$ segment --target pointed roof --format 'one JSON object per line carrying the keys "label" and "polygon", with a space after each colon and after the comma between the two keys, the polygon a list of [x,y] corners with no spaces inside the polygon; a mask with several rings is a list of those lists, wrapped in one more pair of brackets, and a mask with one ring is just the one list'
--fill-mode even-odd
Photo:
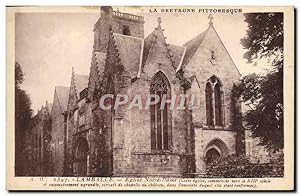
{"label": "pointed roof", "polygon": [[167,43],[166,38],[163,33],[164,29],[162,29],[161,25],[162,21],[161,18],[158,18],[158,25],[144,40],[143,60],[142,65],[144,68],[144,65],[149,55],[151,49],[154,44],[157,44],[157,40],[160,40],[166,48],[166,53],[167,57],[171,60],[172,65],[177,72],[177,69],[180,65],[182,61],[185,51],[185,47],[183,46],[172,45]]}
{"label": "pointed roof", "polygon": [[173,61],[174,59],[174,63],[176,66],[176,70],[177,72],[179,68],[182,63],[186,50],[186,47],[182,46],[172,45],[170,43],[169,47],[170,51],[169,51],[172,56]]}
{"label": "pointed roof", "polygon": [[220,43],[221,43],[236,69],[239,75],[241,76],[241,75],[233,60],[225,46],[218,34],[213,25],[212,19],[213,19],[212,15],[210,14],[208,18],[210,19],[209,25],[207,29],[203,32],[198,35],[194,38],[183,45],[187,48],[186,49],[185,55],[183,59],[182,65],[186,65],[189,61],[195,54],[197,50],[200,46],[207,35],[208,31],[213,32],[214,32],[220,41]]}
{"label": "pointed roof", "polygon": [[143,56],[142,63],[142,65],[143,67],[147,59],[151,48],[156,36],[155,35],[155,30],[151,32],[144,40]]}
{"label": "pointed roof", "polygon": [[184,65],[188,63],[188,62],[195,53],[197,49],[198,49],[205,37],[209,28],[208,28],[203,32],[201,33],[191,40],[184,44],[184,45],[186,48],[185,56],[184,56],[182,64]]}
{"label": "pointed roof", "polygon": [[48,103],[48,107],[49,113],[51,113],[53,104],[52,103]]}
{"label": "pointed roof", "polygon": [[118,34],[114,33],[113,36],[118,53],[121,60],[122,65],[123,65],[126,72],[130,77],[134,77],[138,75],[139,70],[142,63],[143,45],[143,39],[135,37]]}
{"label": "pointed roof", "polygon": [[69,87],[61,86],[56,86],[55,89],[56,94],[60,105],[63,111],[67,111],[68,102],[69,96],[69,89],[70,91]]}
{"label": "pointed roof", "polygon": [[166,42],[166,38],[163,33],[164,29],[162,29],[161,25],[162,21],[160,17],[158,19],[158,25],[144,40],[143,56],[142,63],[142,67],[143,69],[146,62],[152,47],[153,47],[153,45],[157,44],[157,40],[160,39],[160,40],[165,46],[169,46],[168,45]]}
{"label": "pointed roof", "polygon": [[78,98],[80,93],[80,92],[86,88],[88,87],[89,76],[88,75],[84,75],[74,74],[74,80],[77,96]]}

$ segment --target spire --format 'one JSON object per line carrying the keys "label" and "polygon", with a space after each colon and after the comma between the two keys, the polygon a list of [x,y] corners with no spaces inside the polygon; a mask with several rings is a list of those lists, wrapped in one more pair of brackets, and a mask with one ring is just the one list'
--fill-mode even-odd
{"label": "spire", "polygon": [[211,15],[213,14],[209,14],[208,19],[210,20],[209,24],[210,26],[213,25],[212,19],[213,21],[214,17]]}
{"label": "spire", "polygon": [[74,66],[72,66],[71,75],[71,86],[73,81],[73,80],[75,76]]}
{"label": "spire", "polygon": [[157,33],[160,31],[162,38],[163,41],[166,48],[166,54],[168,58],[169,58],[174,69],[176,69],[175,66],[176,68],[175,64],[175,61],[173,57],[173,53],[172,55],[171,50],[169,46],[169,45],[166,40],[168,38],[164,36],[163,31],[164,31],[161,27],[162,20],[161,17],[158,17],[157,21],[158,23],[158,28],[156,28],[156,37],[154,38],[157,38]]}

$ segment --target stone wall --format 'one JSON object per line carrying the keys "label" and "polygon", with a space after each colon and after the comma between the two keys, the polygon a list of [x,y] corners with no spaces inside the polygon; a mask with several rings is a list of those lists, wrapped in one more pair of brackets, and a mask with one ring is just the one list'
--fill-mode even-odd
{"label": "stone wall", "polygon": [[[123,110],[120,119],[114,119],[113,136],[114,151],[114,157],[113,161],[114,167],[114,176],[131,175],[153,175],[180,176],[187,174],[187,127],[185,119],[185,114],[184,110],[174,110],[168,112],[169,131],[169,150],[165,151],[155,151],[151,150],[151,130],[150,113],[149,109],[144,109],[140,110],[137,107],[129,111]],[[170,93],[171,97],[176,96],[183,93],[183,89],[180,85],[180,81],[176,76],[175,70],[170,59],[167,55],[167,50],[162,32],[158,32],[157,41],[152,47],[150,51],[140,78],[134,82],[128,81],[125,89],[122,90],[122,93],[132,96],[130,99],[135,95],[141,95],[144,104],[146,96],[150,94],[150,88],[151,78],[158,72],[162,72],[168,80],[171,89]],[[129,103],[123,107],[128,107]],[[119,81],[113,81],[117,83]]]}
{"label": "stone wall", "polygon": [[[219,79],[222,85],[223,97],[224,95],[223,101],[224,123],[226,129],[231,129],[233,124],[233,114],[234,109],[232,103],[232,98],[231,91],[234,83],[238,81],[240,77],[240,75],[237,69],[222,42],[213,27],[209,27],[207,31],[206,35],[201,44],[195,53],[195,54],[190,60],[187,65],[184,66],[188,76],[196,76],[198,83],[199,87],[200,105],[199,113],[193,114],[193,118],[195,123],[206,124],[205,92],[206,83],[210,77],[215,76]],[[216,61],[215,66],[211,62],[211,52],[213,49]]]}
{"label": "stone wall", "polygon": [[[196,169],[196,173],[205,173],[205,151],[209,143],[217,139],[223,142],[228,148],[228,154],[232,154],[236,153],[236,131],[234,128],[234,121],[235,103],[233,101],[231,91],[234,83],[238,81],[240,77],[240,75],[222,42],[218,36],[213,26],[209,26],[205,36],[195,53],[184,67],[186,71],[186,74],[195,78],[193,81],[191,88],[188,93],[197,95],[197,104],[192,113],[192,121],[195,128],[195,147]],[[210,77],[215,76],[220,82],[222,87],[221,88],[223,96],[222,99],[222,109],[223,125],[221,126],[208,127],[206,120],[206,102],[205,92],[206,84]],[[211,63],[212,51],[214,51],[215,62]],[[220,148],[216,144],[215,148]]]}

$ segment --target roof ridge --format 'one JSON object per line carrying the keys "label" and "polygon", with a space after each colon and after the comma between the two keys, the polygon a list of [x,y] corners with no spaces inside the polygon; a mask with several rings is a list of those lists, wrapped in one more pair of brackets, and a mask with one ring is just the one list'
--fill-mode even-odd
{"label": "roof ridge", "polygon": [[[161,22],[162,22],[160,17],[158,17],[158,26],[154,28],[154,30],[143,40],[145,40],[151,36],[153,36],[152,40],[150,42],[149,47],[146,54],[143,58],[143,65],[145,64],[147,59],[150,52],[153,47],[154,44],[156,44],[156,40],[158,36],[158,33],[161,32],[162,36],[163,45],[166,46],[167,50],[167,56],[171,61],[171,63],[174,69],[174,63],[175,63],[174,59],[172,59],[173,54],[170,53],[170,48],[168,47],[169,45],[166,40],[166,38],[163,32],[164,30],[161,26]],[[145,51],[144,49],[143,51]],[[143,67],[144,69],[144,66]]]}
{"label": "roof ridge", "polygon": [[192,42],[192,41],[196,40],[200,37],[204,36],[207,32],[210,26],[208,28],[202,32],[198,34],[190,40],[183,44],[183,46],[185,46]]}
{"label": "roof ridge", "polygon": [[[55,88],[55,94],[57,98],[59,105],[61,109],[62,112],[63,110],[63,108],[61,102],[60,104],[60,100],[57,92]],[[52,111],[51,109],[51,113],[52,115]]]}
{"label": "roof ridge", "polygon": [[186,51],[182,64],[187,64],[192,57],[195,53],[203,41],[207,34],[207,33],[211,26],[209,26],[206,30],[196,36],[184,44],[183,46],[186,46]]}
{"label": "roof ridge", "polygon": [[[65,96],[61,94],[61,91],[58,92],[58,90],[59,88],[56,88],[59,87],[63,87],[64,89],[62,90],[69,90],[70,88],[71,87],[59,86],[55,86],[55,95],[56,95],[60,106],[62,111],[65,111],[63,110],[68,108],[64,108],[64,107],[61,102],[62,101],[64,100],[60,100],[64,98],[60,96]],[[63,89],[61,88],[59,89]],[[69,92],[68,93],[69,95]],[[69,99],[69,96],[68,97]]]}
{"label": "roof ridge", "polygon": [[233,60],[229,52],[225,46],[225,45],[222,40],[218,33],[217,32],[213,25],[211,25],[213,29],[216,33],[216,34],[220,41],[225,50],[233,64],[241,77],[241,74],[239,70]]}

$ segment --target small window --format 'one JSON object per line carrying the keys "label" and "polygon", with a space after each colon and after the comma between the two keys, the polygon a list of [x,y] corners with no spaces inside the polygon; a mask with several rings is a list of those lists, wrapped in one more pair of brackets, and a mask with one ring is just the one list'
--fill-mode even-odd
{"label": "small window", "polygon": [[79,115],[79,126],[81,126],[85,124],[85,118],[84,113],[83,113]]}
{"label": "small window", "polygon": [[130,36],[130,31],[129,27],[125,26],[123,28],[123,35],[127,35]]}

